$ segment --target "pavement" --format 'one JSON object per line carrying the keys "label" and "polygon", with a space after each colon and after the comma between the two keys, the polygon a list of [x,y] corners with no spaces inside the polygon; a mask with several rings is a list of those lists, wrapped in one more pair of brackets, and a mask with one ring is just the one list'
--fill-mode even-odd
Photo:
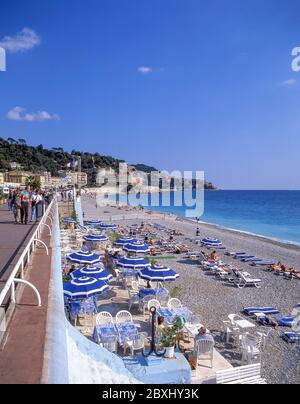
{"label": "pavement", "polygon": [[[42,236],[42,240],[49,246],[49,255],[47,256],[44,247],[38,247],[33,254],[31,263],[26,273],[26,280],[32,283],[38,290],[41,296],[42,302],[42,307],[37,307],[37,298],[33,291],[28,286],[24,287],[21,294],[18,299],[8,330],[5,343],[0,353],[0,384],[37,384],[41,383],[43,365],[48,302],[49,285],[51,270],[51,257],[52,251],[50,247],[50,237],[46,229]],[[0,207],[0,266],[2,275],[1,280],[3,285],[4,281],[7,277],[14,263],[25,248],[31,234],[36,225],[30,225],[26,226],[16,225],[11,221],[11,213]]]}
{"label": "pavement", "polygon": [[1,205],[0,208],[0,291],[11,272],[25,248],[28,241],[36,226],[35,224],[30,223],[26,225],[15,224],[12,212],[8,211],[6,205]]}

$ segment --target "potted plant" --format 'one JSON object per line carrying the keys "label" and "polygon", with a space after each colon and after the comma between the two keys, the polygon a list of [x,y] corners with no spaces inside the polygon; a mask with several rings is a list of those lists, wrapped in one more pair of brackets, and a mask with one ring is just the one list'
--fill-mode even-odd
{"label": "potted plant", "polygon": [[170,359],[174,358],[175,347],[179,332],[183,329],[185,322],[183,318],[181,317],[176,317],[170,327],[166,328],[164,334],[161,339],[161,343],[165,349],[165,357]]}

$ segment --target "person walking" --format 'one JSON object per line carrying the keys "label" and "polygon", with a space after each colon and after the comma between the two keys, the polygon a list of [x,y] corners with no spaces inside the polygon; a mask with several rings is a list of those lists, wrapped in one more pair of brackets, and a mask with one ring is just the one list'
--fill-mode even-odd
{"label": "person walking", "polygon": [[43,216],[44,212],[44,207],[45,197],[42,191],[37,194],[36,207],[36,222],[38,218]]}
{"label": "person walking", "polygon": [[12,211],[13,203],[13,192],[11,189],[9,192],[8,201],[7,199],[8,209],[10,211]]}
{"label": "person walking", "polygon": [[38,194],[35,189],[33,191],[30,198],[31,206],[31,221],[36,221],[37,217],[37,202]]}
{"label": "person walking", "polygon": [[29,189],[27,186],[24,191],[21,192],[21,223],[27,225],[28,221],[28,217],[30,202],[30,196]]}
{"label": "person walking", "polygon": [[15,222],[17,225],[19,222],[20,218],[21,200],[20,191],[18,190],[17,189],[14,193],[12,201],[12,206]]}

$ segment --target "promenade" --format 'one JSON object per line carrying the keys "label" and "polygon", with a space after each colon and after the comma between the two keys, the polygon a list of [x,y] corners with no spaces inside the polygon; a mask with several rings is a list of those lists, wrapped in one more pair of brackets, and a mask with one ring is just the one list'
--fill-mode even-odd
{"label": "promenade", "polygon": [[3,282],[5,282],[9,276],[15,264],[22,253],[30,236],[33,232],[36,226],[35,224],[22,225],[14,223],[13,213],[8,210],[6,205],[2,205],[0,208],[0,290],[1,290]]}
{"label": "promenade", "polygon": [[[49,255],[47,256],[44,249],[39,247],[35,250],[30,264],[26,271],[26,279],[34,285],[38,290],[40,294],[42,302],[42,307],[37,307],[37,298],[31,289],[27,287],[21,287],[14,313],[10,322],[5,340],[0,348],[0,384],[37,384],[41,382],[42,373],[44,358],[44,354],[49,287],[49,283],[51,270],[51,260],[52,250],[50,246],[50,238],[48,231],[44,231],[41,239],[49,246]],[[20,256],[26,247],[34,230],[37,225],[15,225],[12,219],[12,213],[7,211],[6,207],[1,206],[0,209],[0,290],[4,285]]]}

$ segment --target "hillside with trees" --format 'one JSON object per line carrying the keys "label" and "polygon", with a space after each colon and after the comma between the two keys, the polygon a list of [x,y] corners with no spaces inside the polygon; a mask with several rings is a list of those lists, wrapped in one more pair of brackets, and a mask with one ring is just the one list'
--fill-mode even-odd
{"label": "hillside with trees", "polygon": [[[113,158],[110,156],[104,156],[97,153],[83,152],[74,150],[69,153],[62,148],[58,148],[46,149],[42,144],[35,147],[27,145],[26,139],[20,139],[16,140],[12,138],[4,139],[0,137],[0,171],[10,170],[10,162],[15,162],[21,165],[23,170],[35,173],[42,171],[49,171],[53,176],[57,176],[59,171],[63,169],[67,163],[72,162],[76,157],[81,158],[82,171],[88,173],[88,185],[95,185],[96,181],[96,176],[98,168],[112,168],[118,172],[119,164],[126,161]],[[148,174],[152,171],[159,171],[152,167],[142,164],[138,164],[134,166],[138,171],[142,171]],[[206,183],[206,189],[214,189],[212,184]]]}

